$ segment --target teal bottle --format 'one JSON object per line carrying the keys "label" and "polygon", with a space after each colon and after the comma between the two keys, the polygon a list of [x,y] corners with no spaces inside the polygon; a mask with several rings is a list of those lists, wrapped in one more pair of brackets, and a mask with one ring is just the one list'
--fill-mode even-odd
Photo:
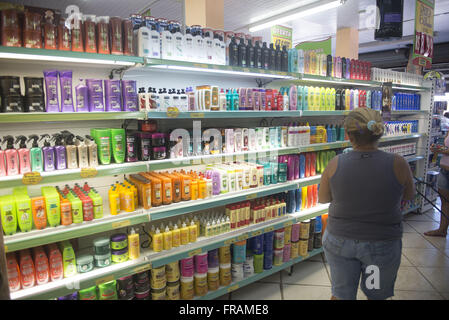
{"label": "teal bottle", "polygon": [[31,135],[28,140],[27,142],[33,140],[32,147],[30,150],[31,172],[42,172],[43,170],[43,159],[42,150],[43,149],[39,148],[38,141],[39,137],[36,135]]}

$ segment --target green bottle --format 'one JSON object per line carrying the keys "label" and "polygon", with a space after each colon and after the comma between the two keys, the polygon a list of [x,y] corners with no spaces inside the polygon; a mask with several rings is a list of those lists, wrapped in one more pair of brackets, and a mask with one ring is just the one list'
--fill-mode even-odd
{"label": "green bottle", "polygon": [[61,243],[61,249],[63,261],[64,278],[72,277],[73,276],[77,274],[76,265],[76,260],[75,253],[72,246],[70,242],[66,240]]}
{"label": "green bottle", "polygon": [[117,300],[117,298],[116,281],[114,280],[109,282],[101,284],[98,286],[99,292],[99,300]]}
{"label": "green bottle", "polygon": [[110,164],[111,162],[111,130],[109,129],[91,129],[91,135],[94,139],[97,145],[98,149],[98,157],[101,164]]}
{"label": "green bottle", "polygon": [[97,300],[97,288],[96,286],[92,286],[94,287],[87,288],[79,291],[79,300]]}
{"label": "green bottle", "polygon": [[59,226],[61,221],[60,204],[59,195],[55,187],[42,187],[41,190],[45,200],[47,217],[49,225],[53,227]]}
{"label": "green bottle", "polygon": [[12,196],[8,195],[0,197],[0,210],[2,222],[3,230],[6,235],[11,235],[16,233],[17,229],[17,216],[16,211],[15,202]]}
{"label": "green bottle", "polygon": [[38,145],[38,141],[39,137],[36,135],[31,135],[28,140],[27,142],[33,140],[32,147],[30,150],[31,172],[42,172],[43,170],[43,157],[41,147],[40,149]]}
{"label": "green bottle", "polygon": [[94,219],[98,219],[103,217],[103,200],[102,198],[94,188],[92,188],[88,194],[88,195],[92,200],[93,203]]}
{"label": "green bottle", "polygon": [[33,225],[32,213],[31,206],[31,200],[29,196],[24,194],[23,194],[14,195],[18,223],[19,227],[22,232],[27,232],[31,230]]}
{"label": "green bottle", "polygon": [[112,153],[115,163],[122,163],[125,161],[126,139],[125,129],[110,129],[112,148]]}
{"label": "green bottle", "polygon": [[26,186],[22,186],[20,187],[14,187],[13,190],[13,195],[28,195],[28,191]]}
{"label": "green bottle", "polygon": [[82,202],[72,191],[67,194],[67,199],[71,202],[72,218],[73,223],[79,223],[83,222],[83,213]]}

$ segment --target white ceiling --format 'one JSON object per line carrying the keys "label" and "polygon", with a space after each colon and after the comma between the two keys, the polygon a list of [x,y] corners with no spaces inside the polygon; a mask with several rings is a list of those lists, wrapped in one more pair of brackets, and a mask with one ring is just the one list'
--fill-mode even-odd
{"label": "white ceiling", "polygon": [[[45,0],[45,6],[63,11],[69,4],[77,4],[80,8],[81,12],[93,14],[126,17],[149,7],[154,17],[163,17],[168,19],[182,21],[183,19],[182,0],[134,0],[130,1],[116,0]],[[224,20],[224,29],[244,32],[248,32],[246,27],[251,19],[267,13],[272,13],[277,9],[295,5],[302,5],[319,0],[312,0],[224,0],[225,13]],[[331,35],[335,36],[337,25],[337,8],[292,22],[294,43],[311,40],[317,40],[325,38]],[[437,34],[435,43],[449,41],[449,0],[436,0],[435,19],[435,30]],[[360,19],[361,29],[359,33],[360,53],[398,48],[412,41],[401,43],[374,43],[374,30],[363,30],[362,19]],[[415,0],[404,0],[404,15],[403,36],[413,35],[414,25]],[[43,0],[17,0],[8,2],[37,6],[43,6]],[[358,0],[360,10],[364,10],[370,6],[375,5],[376,0]],[[256,34],[264,37],[265,40],[269,41],[269,28]]]}

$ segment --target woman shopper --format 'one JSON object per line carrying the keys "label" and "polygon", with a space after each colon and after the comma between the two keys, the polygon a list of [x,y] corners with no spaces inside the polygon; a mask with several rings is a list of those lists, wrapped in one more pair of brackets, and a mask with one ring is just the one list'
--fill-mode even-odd
{"label": "woman shopper", "polygon": [[356,299],[359,282],[362,290],[368,299],[386,299],[394,295],[394,285],[401,259],[402,243],[402,225],[401,200],[412,200],[415,194],[413,179],[409,165],[403,157],[378,150],[378,142],[384,131],[384,124],[379,112],[363,107],[351,112],[346,118],[344,125],[354,150],[340,155],[330,161],[322,176],[319,191],[319,203],[330,203],[327,226],[323,239],[324,253],[330,267],[332,290],[332,299],[351,300]]}
{"label": "woman shopper", "polygon": [[445,216],[449,216],[449,149],[448,151],[449,143],[449,131],[446,135],[444,142],[444,146],[440,146],[432,145],[430,149],[436,155],[441,154],[442,156],[440,163],[440,171],[437,182],[438,186],[438,192],[440,196],[441,202],[441,210],[446,215],[440,214],[440,225],[438,229],[430,231],[424,233],[424,235],[429,236],[446,237],[449,224],[449,219]]}

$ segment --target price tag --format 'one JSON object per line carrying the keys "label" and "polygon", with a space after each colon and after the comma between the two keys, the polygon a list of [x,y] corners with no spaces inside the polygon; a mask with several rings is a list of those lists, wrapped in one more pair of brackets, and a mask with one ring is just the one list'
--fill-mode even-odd
{"label": "price tag", "polygon": [[246,234],[241,235],[237,237],[238,241],[242,241],[248,239],[248,234],[244,233]]}
{"label": "price tag", "polygon": [[98,173],[97,169],[95,168],[82,168],[80,174],[81,178],[91,178],[95,177]]}
{"label": "price tag", "polygon": [[31,172],[23,174],[22,183],[26,185],[33,185],[37,184],[42,181],[42,177],[40,173],[41,172]]}
{"label": "price tag", "polygon": [[192,251],[188,253],[188,256],[191,257],[202,253],[202,248],[198,248],[198,249]]}
{"label": "price tag", "polygon": [[236,242],[236,238],[231,238],[233,239],[229,239],[224,241],[224,245],[226,245],[226,246],[231,244],[235,242]]}
{"label": "price tag", "polygon": [[123,220],[125,221],[116,222],[112,223],[112,228],[115,229],[121,228],[124,227],[129,226],[131,225],[131,221],[129,220]]}
{"label": "price tag", "polygon": [[264,233],[268,233],[269,232],[274,231],[274,226],[270,226],[272,227],[268,227],[264,229]]}
{"label": "price tag", "polygon": [[190,118],[204,118],[204,113],[200,113],[194,112],[196,113],[190,113]]}
{"label": "price tag", "polygon": [[136,268],[134,269],[134,273],[139,273],[147,271],[152,269],[152,265],[151,262],[149,263],[144,265]]}
{"label": "price tag", "polygon": [[115,280],[115,276],[113,275],[111,275],[106,277],[98,279],[97,279],[95,283],[96,283],[97,286],[101,284]]}
{"label": "price tag", "polygon": [[246,196],[246,200],[256,199],[257,197],[257,193],[253,193],[255,194],[251,194]]}
{"label": "price tag", "polygon": [[229,293],[238,289],[239,289],[239,284],[236,284],[232,286],[227,289],[228,294]]}
{"label": "price tag", "polygon": [[179,115],[179,109],[176,107],[168,107],[166,113],[167,117],[172,118],[177,118]]}
{"label": "price tag", "polygon": [[252,232],[252,237],[258,236],[262,234],[262,230],[259,230]]}

